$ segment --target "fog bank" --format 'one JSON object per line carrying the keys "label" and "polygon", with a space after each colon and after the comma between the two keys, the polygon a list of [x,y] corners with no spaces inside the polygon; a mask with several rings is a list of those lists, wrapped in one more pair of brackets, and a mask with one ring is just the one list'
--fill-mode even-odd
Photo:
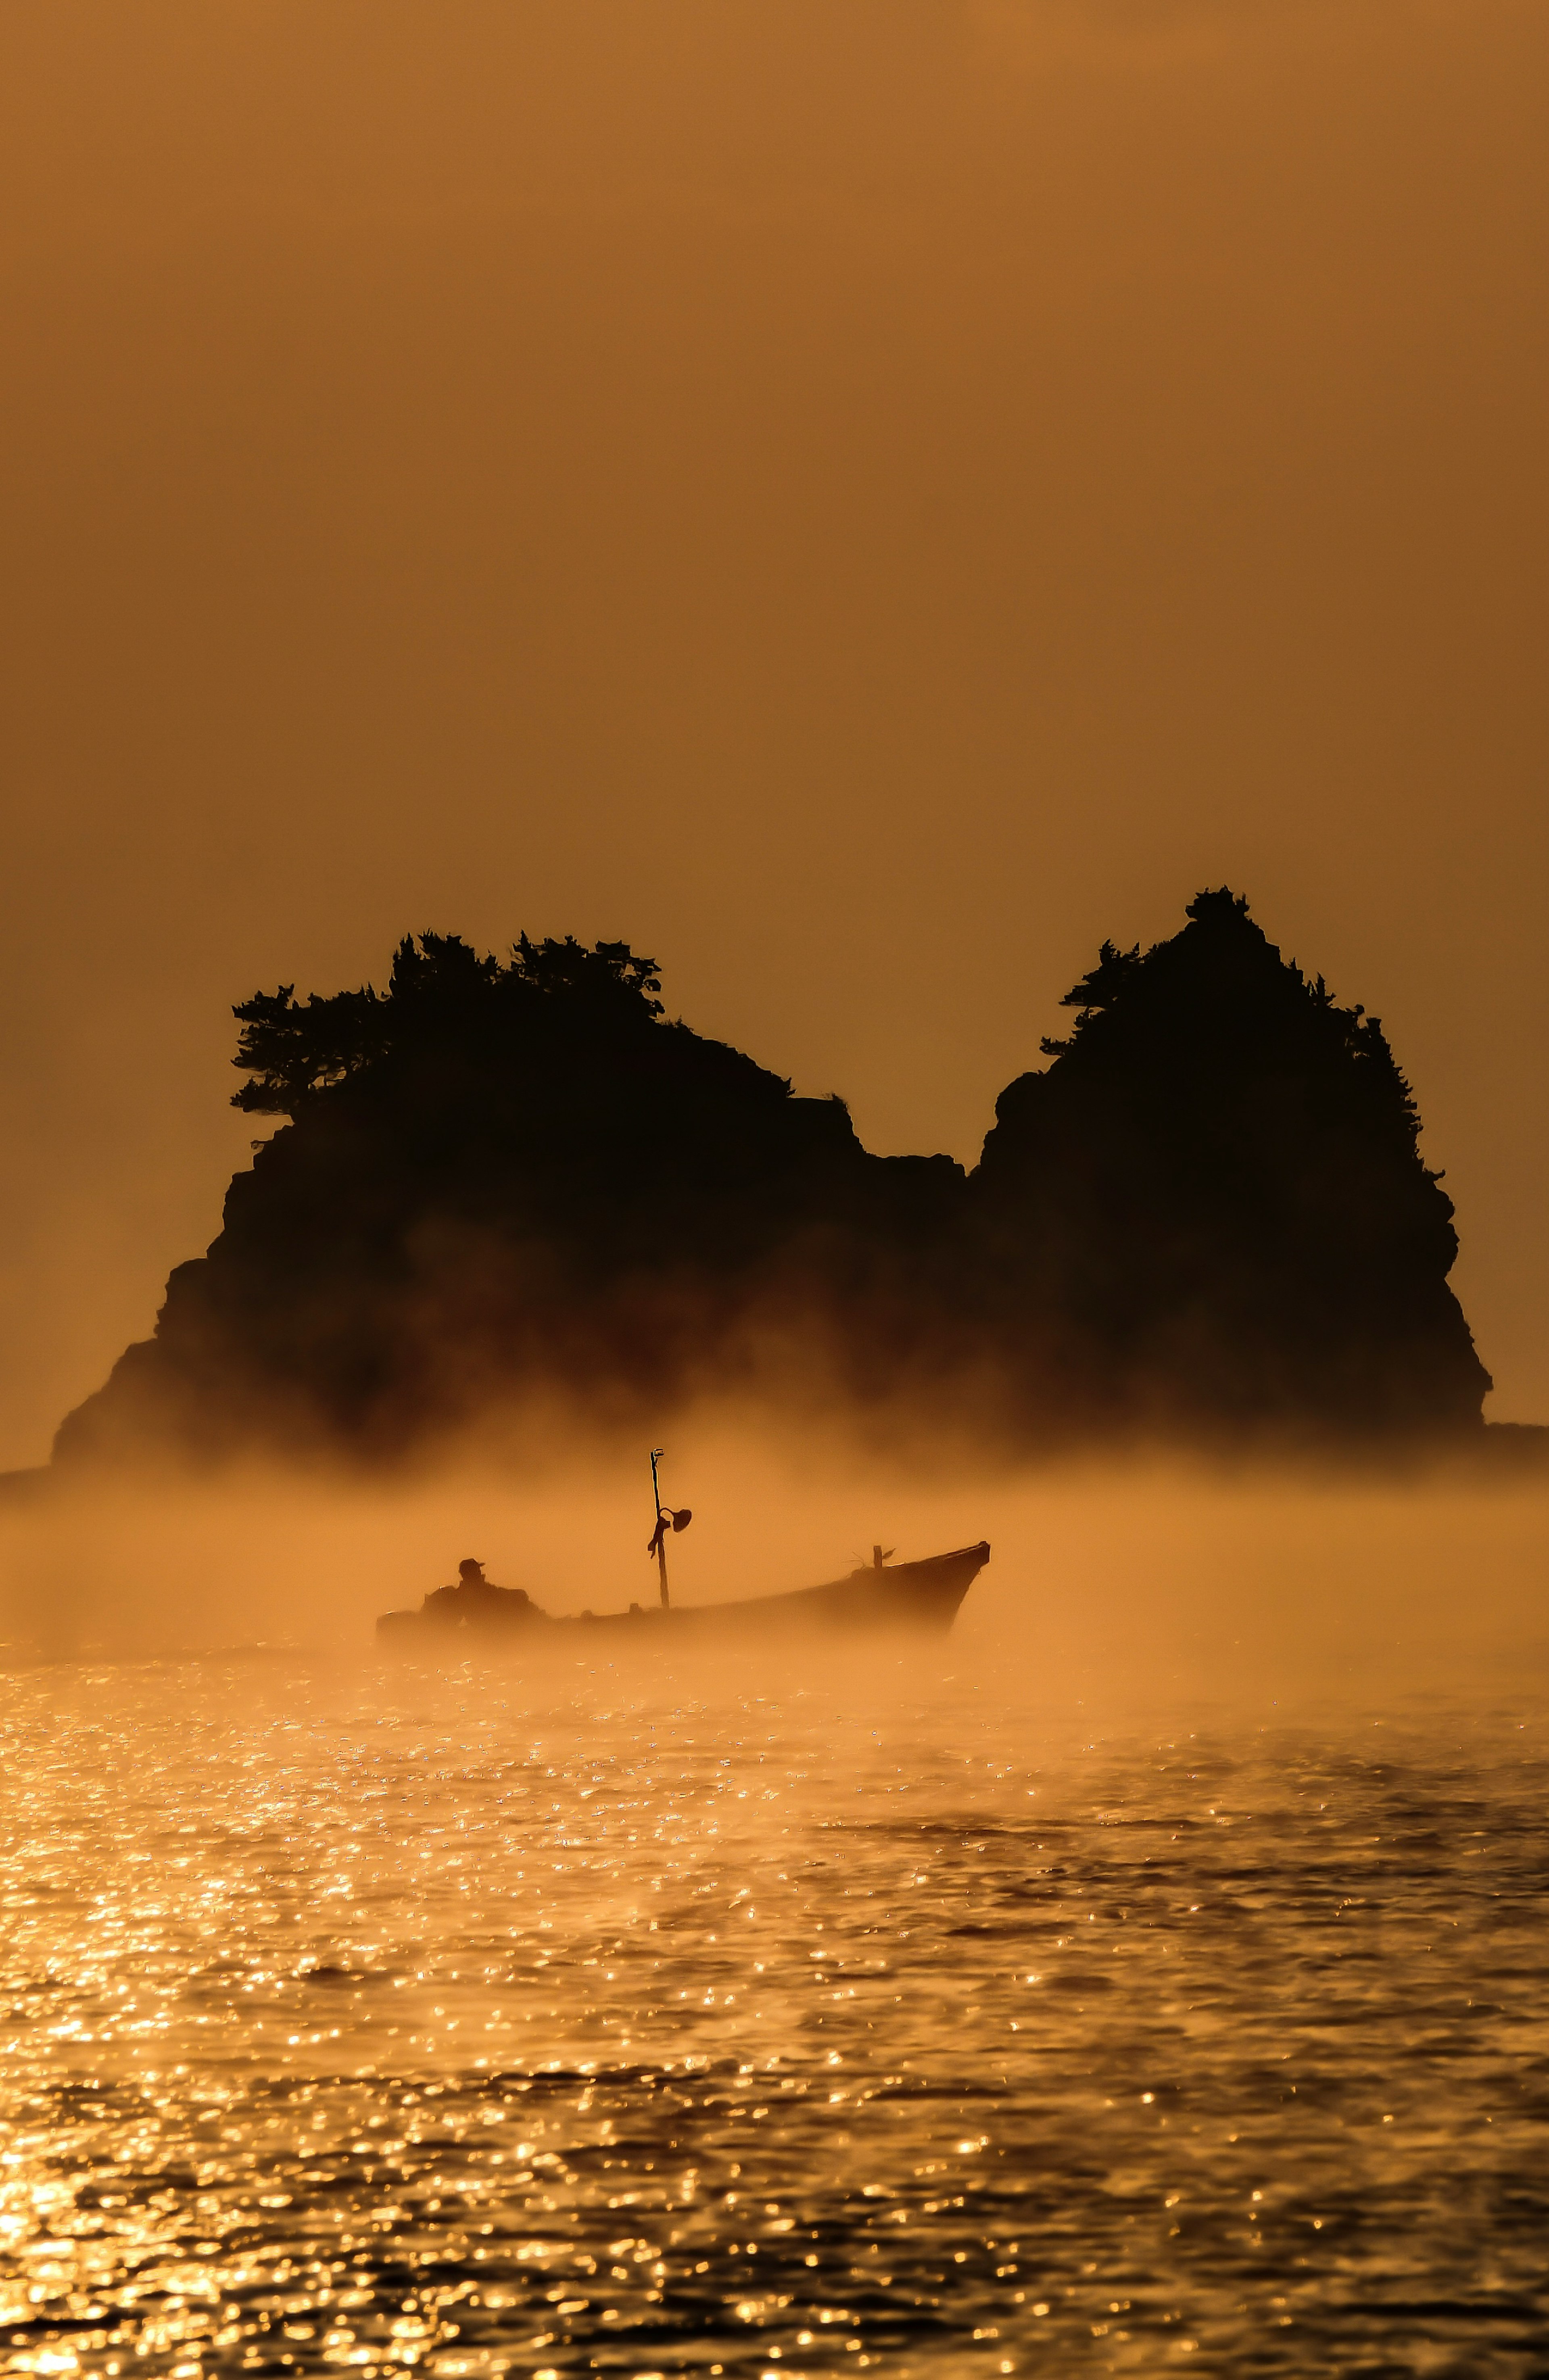
{"label": "fog bank", "polygon": [[[693,1528],[671,1541],[673,1601],[685,1606],[793,1587],[844,1574],[880,1543],[904,1560],[988,1537],[994,1550],[949,1638],[912,1650],[793,1645],[783,1669],[833,1683],[853,1670],[855,1694],[927,1692],[936,1679],[1071,1715],[1176,1710],[1216,1700],[1271,1715],[1330,1701],[1382,1707],[1414,1693],[1536,1694],[1549,1679],[1549,1490],[1533,1482],[1491,1488],[1452,1478],[1412,1483],[1091,1466],[1032,1475],[901,1474],[827,1449],[701,1426],[674,1436],[663,1466],[664,1496],[695,1509]],[[0,1510],[0,1624],[5,1663],[157,1657],[262,1646],[354,1663],[374,1662],[375,1615],[417,1604],[472,1553],[500,1584],[525,1586],[551,1613],[617,1609],[656,1597],[647,1464],[572,1452],[528,1479],[473,1469],[389,1486],[262,1474],[94,1487]],[[769,1657],[751,1650],[708,1670],[650,1654],[655,1686],[689,1694],[759,1683]],[[580,1690],[599,1668],[584,1638],[521,1664],[543,1694]]]}

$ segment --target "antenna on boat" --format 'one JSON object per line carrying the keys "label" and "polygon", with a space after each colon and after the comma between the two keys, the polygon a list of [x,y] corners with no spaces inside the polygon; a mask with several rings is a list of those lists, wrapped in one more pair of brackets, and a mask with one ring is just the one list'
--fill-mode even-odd
{"label": "antenna on boat", "polygon": [[671,1608],[664,1537],[669,1530],[683,1531],[693,1518],[691,1509],[684,1508],[674,1511],[662,1505],[660,1494],[658,1464],[665,1450],[658,1448],[650,1451],[653,1493],[656,1511],[656,1525],[647,1554],[656,1554],[659,1569],[661,1605],[665,1609]]}

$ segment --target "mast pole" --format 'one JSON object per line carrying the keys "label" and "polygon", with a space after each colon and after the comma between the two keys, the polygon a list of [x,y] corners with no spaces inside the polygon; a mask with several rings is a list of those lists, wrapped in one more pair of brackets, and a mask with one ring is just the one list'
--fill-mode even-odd
{"label": "mast pole", "polygon": [[660,1602],[663,1609],[670,1608],[667,1563],[665,1550],[665,1535],[658,1476],[658,1462],[664,1450],[653,1449],[650,1455],[654,1501],[656,1510],[656,1548],[659,1568]]}

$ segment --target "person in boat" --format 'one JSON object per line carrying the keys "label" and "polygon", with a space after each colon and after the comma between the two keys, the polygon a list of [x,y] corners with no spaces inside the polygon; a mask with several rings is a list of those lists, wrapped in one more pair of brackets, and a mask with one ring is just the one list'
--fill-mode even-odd
{"label": "person in boat", "polygon": [[426,1618],[454,1624],[480,1624],[490,1621],[512,1622],[537,1611],[524,1589],[502,1587],[488,1580],[481,1560],[467,1557],[458,1564],[458,1580],[426,1596],[423,1608]]}

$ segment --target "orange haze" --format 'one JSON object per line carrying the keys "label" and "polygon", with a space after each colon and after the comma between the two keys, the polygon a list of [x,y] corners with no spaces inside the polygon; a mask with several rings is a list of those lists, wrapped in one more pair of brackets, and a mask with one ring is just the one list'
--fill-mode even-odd
{"label": "orange haze", "polygon": [[[867,1560],[877,1536],[903,1560],[989,1537],[993,1553],[948,1639],[914,1647],[825,1645],[816,1670],[828,1685],[847,1675],[854,1699],[951,1679],[994,1698],[1089,1712],[1094,1721],[1190,1708],[1270,1718],[1338,1704],[1392,1713],[1415,1694],[1541,1706],[1549,1680],[1549,1619],[1543,1596],[1549,1498],[1541,1482],[1485,1489],[1463,1478],[1405,1484],[1091,1464],[1021,1477],[956,1466],[952,1476],[912,1479],[843,1448],[744,1433],[690,1417],[670,1446],[663,1488],[695,1506],[693,1527],[670,1541],[673,1601],[683,1607],[818,1582]],[[646,1463],[552,1448],[520,1482],[478,1467],[389,1487],[254,1473],[207,1482],[99,1483],[31,1508],[0,1508],[0,1670],[57,1658],[144,1657],[265,1645],[358,1663],[374,1659],[372,1621],[384,1608],[414,1608],[469,1554],[556,1615],[656,1600]],[[763,1648],[722,1662],[584,1643],[520,1648],[514,1674],[539,1696],[638,1691],[671,1677],[677,1692],[778,1684],[782,1664]],[[791,1677],[813,1679],[813,1656],[795,1641]]]}
{"label": "orange haze", "polygon": [[1531,0],[10,0],[0,19],[6,856],[0,1463],[41,1460],[56,1420],[150,1325],[169,1265],[205,1245],[248,1130],[228,1110],[231,1002],[262,984],[329,989],[380,974],[405,929],[625,936],[663,961],[671,1006],[817,1091],[843,1090],[871,1147],[975,1155],[996,1091],[1027,1063],[1100,937],[1157,939],[1202,883],[1232,882],[1285,950],[1380,1014],[1415,1085],[1464,1239],[1457,1282],[1506,1416],[1549,1417],[1545,647],[1549,11]]}

